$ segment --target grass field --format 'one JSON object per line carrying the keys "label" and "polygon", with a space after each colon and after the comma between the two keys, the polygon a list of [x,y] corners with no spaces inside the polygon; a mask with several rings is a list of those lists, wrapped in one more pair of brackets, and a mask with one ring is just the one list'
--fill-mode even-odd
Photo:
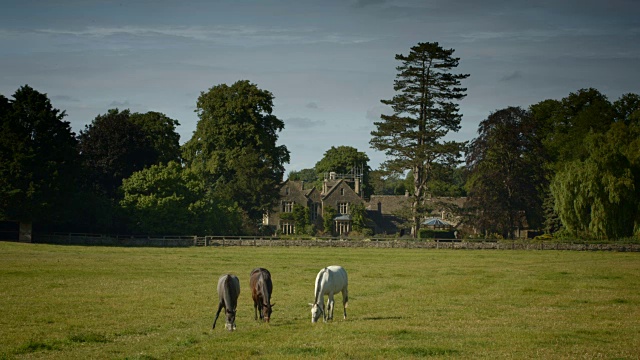
{"label": "grass field", "polygon": [[[640,355],[640,254],[603,252],[440,250],[261,247],[146,248],[87,247],[0,243],[0,359],[77,359],[288,358],[461,358],[638,359]],[[342,295],[336,295],[336,321],[311,325],[308,302],[313,301],[314,279],[321,267],[333,264],[343,265],[349,274],[349,304],[347,321],[341,318]],[[236,332],[225,331],[223,325],[211,330],[217,299],[215,288],[218,276],[228,271],[238,275],[241,283]],[[255,322],[248,284],[249,272],[258,265],[270,269],[273,278],[275,307],[270,324]]]}

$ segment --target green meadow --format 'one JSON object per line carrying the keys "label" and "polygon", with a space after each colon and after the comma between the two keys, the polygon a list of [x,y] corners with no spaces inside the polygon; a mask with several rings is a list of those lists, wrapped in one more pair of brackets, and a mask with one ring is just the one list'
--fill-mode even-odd
{"label": "green meadow", "polygon": [[[397,358],[636,359],[640,358],[640,253],[606,252],[465,250],[267,247],[141,248],[60,246],[1,242],[0,247],[0,359],[156,359],[225,358],[287,359],[308,358],[379,359]],[[337,294],[334,322],[312,324],[308,303],[313,301],[314,278],[322,266],[341,264],[349,274],[349,303],[347,320],[341,317],[342,297]],[[211,328],[218,302],[215,287],[218,277],[227,271],[239,275],[241,286],[235,333],[224,330],[223,313],[215,330]],[[270,325],[256,321],[248,284],[250,271],[258,265],[269,269],[273,277],[275,306]]]}

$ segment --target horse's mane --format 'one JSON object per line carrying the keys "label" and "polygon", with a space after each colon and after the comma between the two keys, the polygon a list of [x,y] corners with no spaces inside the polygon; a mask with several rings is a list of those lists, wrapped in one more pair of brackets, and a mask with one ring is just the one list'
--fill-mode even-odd
{"label": "horse's mane", "polygon": [[323,301],[320,301],[320,303],[318,303],[319,293],[321,294],[321,288],[322,274],[327,271],[327,268],[325,268],[321,270],[317,276],[315,287],[315,298],[314,300],[316,304],[321,305],[322,305]]}
{"label": "horse's mane", "polygon": [[265,303],[265,304],[270,305],[270,304],[271,288],[270,290],[267,283],[267,279],[271,280],[270,279],[270,273],[265,269],[261,269],[260,274],[258,280],[258,284],[262,287],[263,299]]}
{"label": "horse's mane", "polygon": [[225,287],[227,291],[225,291],[224,295],[225,305],[232,307],[229,309],[226,310],[234,310],[237,305],[237,300],[235,304],[231,303],[231,301],[237,299],[238,297],[237,290],[233,284],[232,278],[229,274],[225,278],[224,283],[224,287]]}

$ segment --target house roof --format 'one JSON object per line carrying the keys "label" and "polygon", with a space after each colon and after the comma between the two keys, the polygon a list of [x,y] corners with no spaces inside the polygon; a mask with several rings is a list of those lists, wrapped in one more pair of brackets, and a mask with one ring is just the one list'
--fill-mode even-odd
{"label": "house roof", "polygon": [[411,205],[411,198],[407,196],[399,195],[372,195],[367,206],[367,210],[378,210],[378,204],[380,204],[380,208],[381,212],[385,214],[389,214],[397,212]]}
{"label": "house roof", "polygon": [[326,180],[327,190],[327,192],[320,195],[324,196],[322,197],[327,197],[334,191],[338,188],[340,184],[344,182],[343,178],[338,180]]}

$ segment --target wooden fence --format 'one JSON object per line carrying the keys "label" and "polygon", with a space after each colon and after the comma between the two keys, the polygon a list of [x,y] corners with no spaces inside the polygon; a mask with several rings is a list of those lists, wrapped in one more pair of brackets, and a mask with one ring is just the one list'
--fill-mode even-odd
{"label": "wooden fence", "polygon": [[263,247],[277,246],[292,247],[335,247],[435,249],[502,250],[551,250],[640,252],[640,244],[628,243],[618,243],[600,244],[572,242],[550,242],[527,240],[465,240],[443,239],[416,240],[410,239],[371,238],[359,239],[325,238],[297,238],[230,236],[165,236],[161,237],[88,234],[73,233],[65,234],[55,233],[53,234],[39,234],[34,238],[34,242],[41,243],[71,245],[131,246],[148,247],[189,247],[193,246],[210,247],[246,246]]}

